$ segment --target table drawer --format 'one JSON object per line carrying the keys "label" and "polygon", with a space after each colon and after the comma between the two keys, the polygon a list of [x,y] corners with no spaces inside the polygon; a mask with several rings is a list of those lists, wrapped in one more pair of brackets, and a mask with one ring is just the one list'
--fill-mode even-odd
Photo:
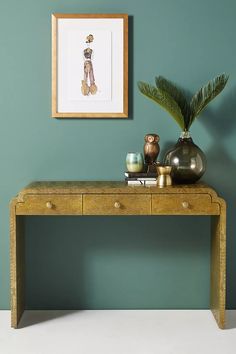
{"label": "table drawer", "polygon": [[152,195],[152,214],[167,215],[218,215],[219,213],[219,205],[216,203],[212,203],[211,196],[208,194],[197,194],[199,195],[193,194],[164,194],[160,195]]}
{"label": "table drawer", "polygon": [[16,203],[16,214],[19,215],[82,215],[82,195],[39,195],[35,196],[25,196],[23,203]]}
{"label": "table drawer", "polygon": [[83,195],[83,214],[86,215],[149,215],[151,212],[151,195],[131,195],[114,194],[110,195]]}

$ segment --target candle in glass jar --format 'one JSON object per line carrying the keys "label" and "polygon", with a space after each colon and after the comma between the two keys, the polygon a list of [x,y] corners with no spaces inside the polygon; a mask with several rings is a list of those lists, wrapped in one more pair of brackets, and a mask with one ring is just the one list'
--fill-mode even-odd
{"label": "candle in glass jar", "polygon": [[128,172],[142,172],[143,170],[144,165],[144,161],[142,153],[136,152],[129,152],[126,157],[126,164]]}

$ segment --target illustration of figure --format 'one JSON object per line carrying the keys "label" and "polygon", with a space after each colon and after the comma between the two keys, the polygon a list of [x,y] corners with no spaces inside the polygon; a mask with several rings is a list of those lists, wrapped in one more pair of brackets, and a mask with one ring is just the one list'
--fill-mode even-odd
{"label": "illustration of figure", "polygon": [[94,70],[93,72],[92,57],[93,51],[90,47],[90,43],[92,43],[94,39],[93,35],[89,34],[86,38],[87,48],[83,50],[84,60],[84,78],[82,81],[81,91],[84,96],[88,96],[90,94],[95,95],[97,91],[97,87],[95,83]]}

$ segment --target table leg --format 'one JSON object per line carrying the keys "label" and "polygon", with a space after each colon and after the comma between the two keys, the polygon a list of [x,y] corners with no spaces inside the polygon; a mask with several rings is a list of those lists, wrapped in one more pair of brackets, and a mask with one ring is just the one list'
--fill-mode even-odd
{"label": "table leg", "polygon": [[24,305],[25,273],[25,256],[24,247],[25,249],[24,240],[24,216],[17,216],[15,212],[15,201],[13,200],[11,204],[10,215],[10,261],[11,283],[11,325],[13,328],[17,328],[21,317],[24,311]]}
{"label": "table leg", "polygon": [[211,309],[219,327],[222,329],[225,327],[225,309],[226,287],[226,208],[224,200],[219,198],[220,204],[220,215],[214,216],[211,217],[211,284],[210,301],[210,305]]}

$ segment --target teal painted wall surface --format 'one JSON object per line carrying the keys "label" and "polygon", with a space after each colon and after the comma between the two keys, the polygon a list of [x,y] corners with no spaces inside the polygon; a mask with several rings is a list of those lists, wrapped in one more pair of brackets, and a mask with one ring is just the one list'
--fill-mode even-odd
{"label": "teal painted wall surface", "polygon": [[[209,167],[203,179],[218,190],[228,203],[227,278],[227,307],[236,308],[235,210],[236,152],[236,46],[235,42],[236,24],[235,18],[236,4],[235,0],[148,0],[144,1],[126,0],[113,1],[103,0],[40,0],[7,0],[0,3],[0,216],[0,309],[9,309],[9,201],[20,189],[33,180],[122,180],[126,152],[142,150],[144,135],[149,132],[159,133],[162,153],[169,144],[176,141],[180,133],[178,127],[163,110],[139,94],[136,85],[137,80],[153,81],[155,75],[161,74],[193,92],[217,74],[224,72],[230,74],[230,80],[225,90],[204,112],[191,130],[195,142],[206,152]],[[149,217],[113,218],[93,217],[81,219],[73,217],[49,218],[31,217],[26,222],[27,308],[207,308],[209,304],[209,219],[203,217],[191,218],[157,218]],[[58,120],[50,118],[51,92],[51,32],[50,15],[54,12],[89,13],[128,13],[130,17],[130,35],[129,39],[130,59],[129,75],[130,91],[130,112],[128,120]]]}

